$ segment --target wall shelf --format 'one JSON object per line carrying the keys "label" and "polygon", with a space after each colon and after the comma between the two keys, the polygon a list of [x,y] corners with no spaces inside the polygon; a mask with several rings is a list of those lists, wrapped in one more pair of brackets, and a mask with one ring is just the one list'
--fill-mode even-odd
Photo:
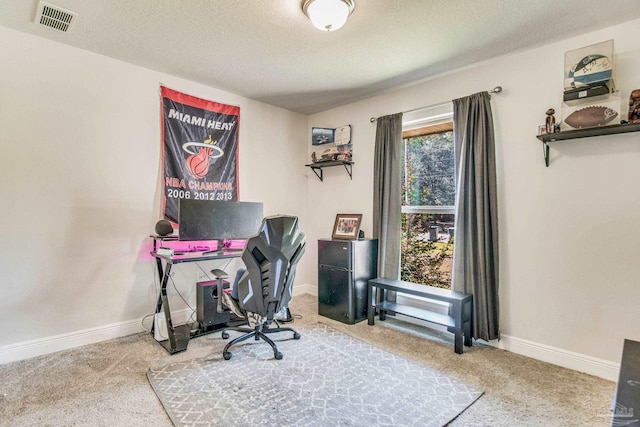
{"label": "wall shelf", "polygon": [[323,168],[343,165],[352,180],[352,168],[353,162],[349,161],[344,161],[336,160],[334,161],[325,161],[315,162],[304,166],[310,167],[319,179],[323,182]]}
{"label": "wall shelf", "polygon": [[545,161],[545,165],[549,167],[549,142],[557,142],[565,140],[590,137],[616,134],[634,132],[640,131],[640,123],[629,123],[627,124],[622,124],[596,127],[572,130],[555,133],[537,135],[537,138],[542,141]]}

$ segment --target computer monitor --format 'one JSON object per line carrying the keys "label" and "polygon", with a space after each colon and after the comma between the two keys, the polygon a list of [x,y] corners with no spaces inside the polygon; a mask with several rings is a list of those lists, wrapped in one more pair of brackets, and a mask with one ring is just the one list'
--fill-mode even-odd
{"label": "computer monitor", "polygon": [[227,240],[246,239],[258,233],[263,217],[263,204],[258,202],[211,201],[207,200],[180,199],[178,216],[179,222],[179,231],[178,236],[180,241]]}

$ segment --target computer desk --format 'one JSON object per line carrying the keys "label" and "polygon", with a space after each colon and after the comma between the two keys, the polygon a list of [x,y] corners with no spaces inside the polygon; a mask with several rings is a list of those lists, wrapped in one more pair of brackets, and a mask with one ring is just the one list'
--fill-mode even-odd
{"label": "computer desk", "polygon": [[[156,307],[155,314],[160,313],[163,309],[167,328],[168,339],[164,341],[157,341],[171,354],[179,353],[186,350],[190,339],[213,332],[217,329],[203,328],[199,328],[192,332],[190,323],[173,327],[170,309],[167,293],[167,286],[173,265],[177,264],[184,263],[237,258],[242,255],[242,250],[231,250],[200,252],[186,252],[183,254],[170,256],[156,253],[157,242],[163,240],[177,240],[177,238],[171,238],[155,236],[151,235],[154,240],[153,249],[150,253],[156,260],[157,270],[161,285]],[[153,337],[155,330],[155,321],[151,328],[151,334]]]}

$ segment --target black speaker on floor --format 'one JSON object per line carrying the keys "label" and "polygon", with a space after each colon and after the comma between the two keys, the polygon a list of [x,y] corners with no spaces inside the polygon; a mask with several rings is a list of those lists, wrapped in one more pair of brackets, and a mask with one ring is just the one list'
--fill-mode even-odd
{"label": "black speaker on floor", "polygon": [[[207,327],[228,322],[230,319],[230,312],[226,311],[222,313],[217,313],[217,306],[218,302],[217,293],[217,281],[205,281],[196,283],[197,290],[196,294],[197,304],[197,320],[202,327]],[[228,282],[224,284],[228,287]]]}

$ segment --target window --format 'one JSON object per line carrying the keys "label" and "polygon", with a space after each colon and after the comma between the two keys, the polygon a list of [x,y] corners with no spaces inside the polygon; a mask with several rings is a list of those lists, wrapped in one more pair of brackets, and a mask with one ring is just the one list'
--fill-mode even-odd
{"label": "window", "polygon": [[450,289],[454,239],[455,169],[452,114],[450,105],[438,107],[441,111],[429,111],[420,118],[405,117],[403,124],[403,190],[402,213],[401,267],[401,279],[412,282]]}

